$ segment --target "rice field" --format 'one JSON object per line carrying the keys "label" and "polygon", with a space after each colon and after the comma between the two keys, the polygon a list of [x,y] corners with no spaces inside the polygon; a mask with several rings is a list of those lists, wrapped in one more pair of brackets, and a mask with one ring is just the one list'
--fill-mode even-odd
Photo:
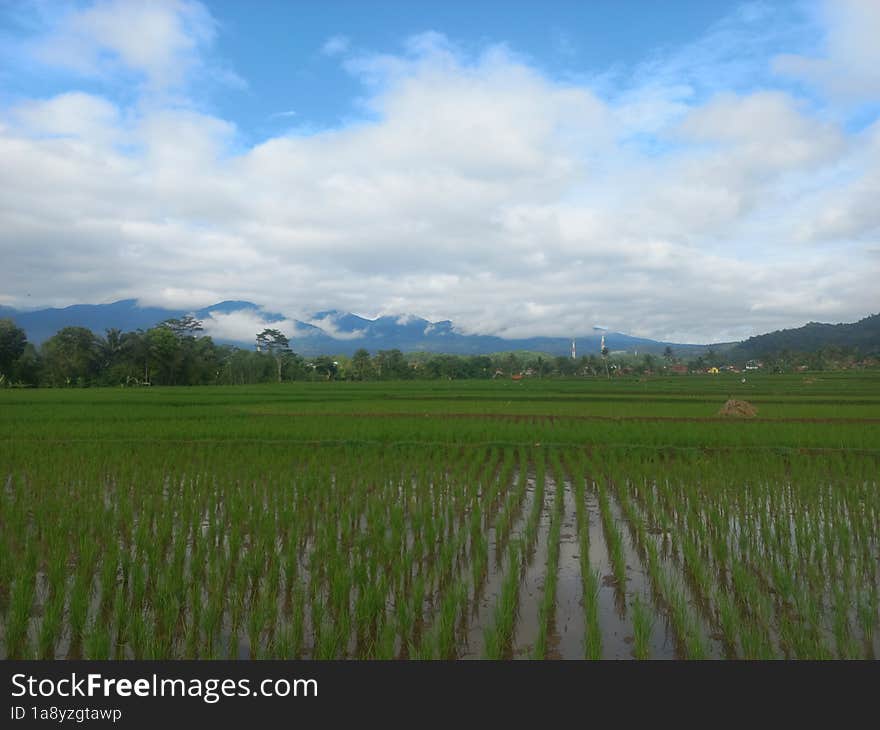
{"label": "rice field", "polygon": [[[689,377],[641,380],[542,380],[429,383],[292,383],[274,386],[0,391],[0,658],[690,659],[713,658],[878,658],[880,650],[880,373],[862,372],[810,376]],[[716,417],[727,397],[746,399],[758,408],[757,418]]]}

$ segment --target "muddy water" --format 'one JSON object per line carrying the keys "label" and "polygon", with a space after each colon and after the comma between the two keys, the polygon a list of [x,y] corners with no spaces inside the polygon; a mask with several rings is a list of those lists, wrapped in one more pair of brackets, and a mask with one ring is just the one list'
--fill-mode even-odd
{"label": "muddy water", "polygon": [[599,570],[598,615],[602,639],[602,659],[632,659],[632,632],[630,624],[626,621],[625,604],[625,586],[619,586],[613,577],[613,572],[605,538],[605,532],[598,501],[595,494],[589,487],[585,494],[590,531],[589,542],[589,562],[591,570]]}
{"label": "muddy water", "polygon": [[[651,648],[651,658],[673,658],[682,647],[677,646],[673,630],[665,606],[658,606],[659,599],[651,583],[647,565],[642,563],[637,550],[633,532],[628,525],[623,536],[629,572],[630,559],[637,561],[639,566],[640,585],[637,590],[630,591],[632,596],[638,591],[644,599],[651,598],[651,609],[655,617],[650,644]],[[723,643],[711,624],[711,608],[697,596],[693,584],[684,573],[682,561],[673,554],[660,550],[664,567],[678,577],[678,583],[695,618],[698,622],[700,634],[707,649],[707,658],[722,658],[726,655]],[[626,525],[616,494],[611,493],[611,510],[616,519]],[[663,535],[648,534],[649,539],[654,539],[659,549],[663,543]],[[639,505],[635,505],[637,514],[642,515]],[[674,653],[667,657],[669,651]]]}
{"label": "muddy water", "polygon": [[[458,659],[478,659],[483,656],[484,646],[484,630],[492,623],[495,604],[501,591],[503,577],[507,568],[508,554],[506,549],[499,550],[495,529],[493,520],[487,534],[488,544],[488,561],[487,576],[475,594],[472,582],[469,591],[469,604],[467,624],[463,632],[465,640],[459,651]],[[533,474],[529,474],[522,506],[517,512],[508,540],[515,540],[523,535],[528,517],[533,507],[535,496],[535,480]],[[514,485],[518,477],[516,470],[511,480]]]}
{"label": "muddy water", "polygon": [[548,547],[549,527],[555,494],[557,488],[552,477],[548,473],[545,477],[545,486],[542,509],[538,523],[536,545],[526,556],[527,565],[521,580],[516,624],[512,644],[512,658],[529,659],[540,630],[539,621],[539,607],[543,597]]}
{"label": "muddy water", "polygon": [[585,623],[582,596],[582,579],[580,565],[580,549],[577,531],[575,498],[570,482],[564,484],[563,504],[564,512],[561,527],[558,582],[557,582],[555,618],[551,626],[547,644],[547,657],[551,659],[582,659],[584,655]]}
{"label": "muddy water", "polygon": [[[649,659],[672,659],[678,656],[675,637],[670,621],[665,611],[657,605],[656,595],[653,591],[647,566],[640,558],[633,536],[613,491],[609,496],[609,505],[613,518],[622,528],[623,545],[627,571],[626,604],[630,606],[637,595],[649,607],[654,619],[649,645],[650,649]],[[627,640],[632,642],[632,628],[630,624]]]}

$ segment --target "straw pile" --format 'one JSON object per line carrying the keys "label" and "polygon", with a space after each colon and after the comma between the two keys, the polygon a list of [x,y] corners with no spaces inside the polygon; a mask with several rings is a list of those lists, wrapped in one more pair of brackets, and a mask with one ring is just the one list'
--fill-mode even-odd
{"label": "straw pile", "polygon": [[718,412],[718,416],[752,417],[757,414],[757,408],[747,401],[733,399],[729,399]]}

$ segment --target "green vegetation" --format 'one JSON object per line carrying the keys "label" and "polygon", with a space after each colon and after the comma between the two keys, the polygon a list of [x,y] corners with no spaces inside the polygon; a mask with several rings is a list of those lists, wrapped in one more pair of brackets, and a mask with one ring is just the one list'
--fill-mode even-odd
{"label": "green vegetation", "polygon": [[[880,647],[880,481],[880,374],[864,372],[826,374],[806,382],[802,376],[750,376],[746,384],[726,375],[683,378],[428,382],[309,382],[237,387],[0,390],[0,657],[510,658],[520,638],[535,657],[877,658]],[[569,646],[561,632],[559,596],[573,590],[578,599],[577,640]],[[729,396],[747,399],[758,408],[758,418],[718,418],[715,413]],[[577,542],[577,571],[565,571],[564,541]],[[543,571],[538,592],[522,589],[527,572]],[[523,602],[534,601],[535,626],[523,625]],[[612,618],[627,628],[621,636],[608,629]],[[270,376],[278,379],[277,363],[269,353]]]}
{"label": "green vegetation", "polygon": [[166,320],[149,329],[129,332],[108,328],[101,336],[84,327],[70,326],[61,329],[37,348],[27,340],[25,331],[10,319],[0,319],[0,387],[65,387],[175,385],[249,385],[276,382],[328,380],[365,381],[428,380],[481,380],[510,377],[514,379],[654,377],[659,374],[717,372],[719,367],[731,376],[750,364],[772,373],[817,372],[880,368],[879,314],[851,325],[809,325],[804,328],[762,335],[737,344],[730,343],[708,346],[667,346],[662,355],[604,351],[575,358],[523,350],[471,355],[456,355],[419,351],[405,354],[398,349],[384,349],[372,354],[362,347],[351,355],[321,356],[307,359],[294,352],[294,344],[277,328],[255,333],[254,349],[215,344],[210,336],[202,336],[202,323],[191,315]]}
{"label": "green vegetation", "polygon": [[854,323],[838,324],[834,325],[812,322],[802,327],[777,331],[752,337],[738,344],[732,351],[735,356],[748,357],[764,356],[768,354],[789,353],[812,353],[816,356],[815,365],[830,362],[852,353],[880,355],[878,348],[880,341],[880,314],[874,314]]}

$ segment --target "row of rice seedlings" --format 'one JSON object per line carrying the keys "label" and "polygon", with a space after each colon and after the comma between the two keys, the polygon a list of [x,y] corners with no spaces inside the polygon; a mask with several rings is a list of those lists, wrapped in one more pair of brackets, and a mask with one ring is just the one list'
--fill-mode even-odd
{"label": "row of rice seedlings", "polygon": [[538,611],[538,633],[533,650],[532,658],[541,660],[545,657],[547,646],[547,635],[553,621],[556,599],[556,589],[558,577],[558,568],[560,549],[560,540],[561,526],[564,514],[564,471],[557,452],[551,452],[551,462],[554,470],[555,486],[555,494],[549,529],[544,585],[541,600]]}
{"label": "row of rice seedlings", "polygon": [[610,501],[607,487],[603,483],[603,479],[594,482],[600,508],[607,548],[615,580],[620,591],[625,591],[626,583],[626,563],[624,554],[623,539],[618,525],[611,512]]}
{"label": "row of rice seedlings", "polygon": [[492,659],[502,659],[509,651],[513,637],[521,578],[523,568],[532,553],[537,540],[539,523],[544,501],[546,463],[544,451],[540,448],[534,453],[535,471],[535,488],[531,512],[528,517],[522,537],[512,540],[508,543],[506,565],[500,595],[496,602],[491,622],[483,631],[484,647],[484,657]]}
{"label": "row of rice seedlings", "polygon": [[673,626],[684,650],[684,658],[697,659],[707,658],[708,650],[700,630],[699,622],[688,605],[683,586],[667,570],[660,562],[656,547],[653,542],[648,542],[647,550],[649,569],[659,593],[668,606]]}
{"label": "row of rice seedlings", "polygon": [[537,449],[534,453],[535,477],[535,486],[532,505],[523,533],[523,545],[527,556],[533,554],[538,535],[538,528],[542,511],[544,507],[544,499],[546,484],[546,458],[544,449]]}
{"label": "row of rice seedlings", "polygon": [[[456,651],[456,639],[457,625],[466,618],[469,592],[467,579],[460,575],[460,565],[464,564],[469,540],[471,536],[467,529],[459,529],[443,544],[439,566],[440,574],[438,589],[438,608],[433,617],[431,625],[423,632],[419,645],[410,645],[409,654],[418,658],[454,658]],[[495,484],[508,484],[512,477],[513,461],[512,451],[508,449],[504,452],[502,461],[495,477]],[[494,459],[486,463],[492,468],[495,463]],[[490,474],[485,474],[485,480],[491,479]]]}
{"label": "row of rice seedlings", "polygon": [[584,476],[586,472],[586,465],[583,453],[577,450],[568,463],[571,476],[576,508],[576,524],[578,535],[582,599],[584,610],[585,633],[584,638],[584,658],[596,660],[602,657],[602,634],[599,619],[599,606],[598,602],[599,586],[599,577],[598,570],[593,570],[589,561],[590,530],[588,512],[586,506],[586,484]]}
{"label": "row of rice seedlings", "polygon": [[[788,484],[772,491],[781,493],[776,498],[782,504],[787,524],[778,519],[768,519],[762,513],[759,518],[762,549],[753,551],[748,559],[759,579],[772,587],[776,602],[776,624],[784,652],[804,658],[819,658],[832,656],[825,636],[830,632],[822,617],[826,610],[830,612],[837,631],[840,655],[844,656],[852,652],[853,646],[848,640],[847,602],[843,597],[843,591],[835,587],[833,582],[826,583],[826,577],[814,562],[805,563],[806,554],[813,554],[816,544],[805,522],[813,508],[801,500],[794,502],[794,488]],[[843,559],[843,574],[848,572],[849,559]],[[827,595],[828,609],[823,607]],[[801,488],[800,493],[808,492],[808,488]],[[837,597],[835,602],[830,599],[834,593]],[[838,617],[833,615],[839,611],[843,613]]]}
{"label": "row of rice seedlings", "polygon": [[[504,562],[496,560],[489,561],[489,545],[494,546],[493,554],[497,556],[500,549],[503,557],[507,552],[513,535],[521,536],[525,528],[520,526],[525,520],[522,516],[526,504],[533,504],[534,492],[530,493],[528,489],[528,481],[530,449],[518,448],[518,464],[514,489],[520,502],[511,509],[512,527],[501,535],[496,535],[495,528],[498,513],[505,504],[500,498],[490,503],[495,511],[490,513],[494,518],[486,521],[487,529],[477,536],[475,524],[472,530],[472,543],[478,546],[479,565],[471,567],[473,586],[469,612],[462,626],[463,643],[460,656],[479,657],[485,654],[485,628],[492,620],[494,606],[482,599],[487,592],[494,594],[501,590],[504,578]],[[510,490],[510,484],[496,483],[490,493],[499,495]]]}
{"label": "row of rice seedlings", "polygon": [[[466,524],[462,517],[454,518],[453,513],[462,515],[461,501],[470,502],[474,491],[463,487],[452,478],[448,481],[455,493],[456,507],[451,503],[434,511],[440,519],[441,525],[438,531],[447,538],[438,542],[439,550],[430,554],[422,566],[422,570],[415,581],[412,599],[406,595],[410,579],[410,568],[400,571],[401,560],[393,567],[395,588],[393,627],[390,620],[380,629],[379,645],[384,655],[389,653],[395,633],[400,634],[400,642],[406,652],[414,655],[433,654],[434,636],[429,629],[423,630],[422,624],[428,625],[437,611],[431,606],[442,607],[443,640],[444,651],[449,651],[451,644],[449,631],[445,628],[449,625],[449,595],[461,596],[460,587],[452,585],[465,559],[466,546],[469,538],[468,531],[460,528]],[[476,464],[487,471],[494,470],[495,456],[488,458],[485,452],[478,456]],[[426,535],[435,534],[430,526],[421,525],[416,531],[416,541],[420,539],[423,529]],[[422,613],[422,605],[427,595],[426,586],[432,589],[427,613]],[[403,564],[408,564],[412,551],[404,553]],[[458,601],[457,606],[467,605]]]}
{"label": "row of rice seedlings", "polygon": [[[479,492],[471,496],[469,558],[472,580],[472,594],[475,603],[488,575],[489,542],[488,533],[488,519],[493,513],[493,505],[498,504],[495,495],[500,493],[503,486],[509,483],[510,473],[512,469],[512,456],[508,458],[509,450],[505,450],[505,466],[499,479],[490,482],[490,492],[486,511],[482,507],[482,496]],[[518,474],[515,489],[508,491],[508,495],[499,511],[495,514],[494,527],[494,539],[496,550],[503,550],[508,541],[515,521],[521,510],[526,491],[527,477],[527,464],[525,451],[520,448]],[[483,520],[484,514],[487,521]]]}
{"label": "row of rice seedlings", "polygon": [[[628,605],[633,631],[633,653],[636,658],[644,660],[650,658],[650,644],[651,636],[656,620],[650,601],[637,594]],[[646,546],[649,540],[644,519],[639,513],[635,503],[630,497],[631,481],[618,472],[613,482],[618,503],[629,528],[634,546],[644,559]],[[655,585],[659,584],[660,577],[657,571],[659,565],[655,564],[653,574],[649,566],[649,572]]]}
{"label": "row of rice seedlings", "polygon": [[521,538],[509,542],[506,569],[499,598],[496,602],[491,624],[484,629],[484,657],[490,659],[503,659],[509,650],[513,635],[522,567],[526,549]]}
{"label": "row of rice seedlings", "polygon": [[[386,623],[385,607],[391,590],[391,577],[400,564],[399,557],[404,547],[406,538],[399,515],[389,514],[389,508],[373,495],[366,496],[364,481],[349,474],[341,481],[338,476],[330,492],[336,492],[336,504],[347,513],[340,518],[335,515],[333,506],[315,525],[310,560],[309,598],[312,633],[312,656],[316,658],[337,658],[353,651],[362,653],[377,650],[380,631]],[[425,481],[423,473],[414,477],[404,474],[399,478],[386,479],[383,489],[395,495],[406,492],[411,484],[416,493],[425,489]],[[359,540],[362,517],[365,531],[365,541]],[[343,491],[355,498],[347,502]]]}
{"label": "row of rice seedlings", "polygon": [[[670,503],[664,500],[657,501],[654,496],[654,485],[643,476],[641,486],[638,481],[628,482],[629,489],[618,492],[621,505],[629,520],[629,524],[636,526],[635,535],[639,544],[649,557],[648,566],[653,585],[657,588],[661,586],[660,564],[654,557],[658,550],[656,541],[650,539],[643,519],[638,516],[639,507],[643,508],[646,519],[656,524],[671,524],[675,521],[669,513]],[[746,624],[741,623],[734,604],[728,592],[718,589],[717,580],[710,580],[704,560],[704,555],[695,550],[687,532],[683,530],[682,537],[677,541],[684,545],[681,552],[684,564],[691,572],[693,580],[707,608],[714,606],[718,611],[718,621],[725,644],[731,654],[736,652],[735,647],[738,633],[746,630]],[[757,640],[744,640],[752,646],[769,647],[769,643]],[[634,500],[630,500],[628,491],[632,493]],[[667,539],[664,531],[663,541]]]}
{"label": "row of rice seedlings", "polygon": [[[495,520],[495,534],[496,546],[502,550],[510,536],[516,519],[521,510],[527,487],[527,469],[521,456],[520,467],[517,481],[514,489],[508,491]],[[499,483],[503,484],[508,482],[503,479]]]}
{"label": "row of rice seedlings", "polygon": [[[82,456],[49,454],[49,466],[37,464],[27,479],[7,479],[3,492],[0,561],[0,598],[6,655],[226,655],[244,638],[251,654],[262,655],[294,645],[303,653],[324,624],[334,625],[340,655],[351,653],[358,624],[365,630],[363,654],[389,640],[387,612],[420,574],[424,584],[420,619],[438,611],[461,572],[463,543],[448,547],[470,505],[478,504],[482,518],[496,502],[503,510],[508,498],[497,483],[494,496],[462,498],[467,488],[443,471],[443,449],[402,449],[384,455],[352,445],[330,460],[298,449],[292,475],[289,458],[272,449],[264,467],[252,454],[220,453],[227,474],[217,483],[216,459],[205,455],[137,452],[130,465],[114,455],[111,473]],[[791,460],[792,478],[783,482],[764,463],[733,463],[735,475],[766,474],[739,489],[708,459],[698,467],[688,458],[677,473],[694,488],[678,491],[674,483],[646,491],[654,501],[672,506],[666,513],[674,528],[676,549],[717,577],[709,598],[728,634],[743,634],[756,624],[764,635],[775,625],[794,656],[818,655],[814,644],[848,657],[872,642],[877,624],[877,489],[868,458],[838,457],[813,461],[822,467],[811,477],[805,460]],[[744,561],[759,593],[779,597],[763,605],[739,599],[747,579],[733,576],[733,566]],[[39,559],[32,581],[26,574],[29,535]],[[471,528],[467,556],[484,552]],[[386,474],[410,470],[409,478],[386,480]],[[387,586],[382,596],[368,594],[370,584]],[[629,455],[626,467],[649,468]],[[347,555],[332,557],[322,568],[321,553]],[[369,512],[376,530],[364,532]],[[375,476],[379,491],[367,497]],[[330,633],[325,632],[323,647],[332,646]],[[271,555],[263,566],[254,556]],[[585,586],[592,573],[581,569]]]}
{"label": "row of rice seedlings", "polygon": [[[759,580],[772,588],[778,602],[776,613],[786,620],[786,635],[797,643],[797,648],[792,644],[791,651],[800,656],[828,656],[827,641],[832,629],[821,619],[823,608],[822,594],[826,594],[825,605],[840,639],[835,642],[844,647],[838,654],[844,656],[854,650],[854,642],[846,639],[847,628],[853,627],[852,615],[846,622],[833,616],[845,609],[845,601],[838,595],[835,607],[829,599],[821,571],[810,565],[802,569],[803,559],[796,556],[811,554],[815,547],[804,543],[814,530],[806,522],[813,509],[809,501],[823,493],[809,487],[809,482],[803,483],[796,493],[790,482],[779,487],[770,480],[765,488],[759,484],[751,489],[759,489],[760,499],[741,500],[742,490],[731,491],[723,487],[703,490],[686,497],[691,500],[699,499],[703,505],[700,510],[691,510],[684,534],[692,537],[691,542],[703,541],[703,547],[687,547],[691,555],[695,552],[704,559],[710,556],[719,575],[728,572],[729,555],[739,553],[739,562],[745,560],[755,572]],[[729,601],[713,586],[710,601],[718,607],[719,620],[728,643],[734,627],[733,612]],[[782,509],[789,523],[761,516],[773,504]],[[736,497],[733,502],[743,508],[732,511],[724,508],[724,494]],[[757,532],[749,528],[756,501],[761,507],[756,518]],[[733,544],[722,543],[725,523]],[[694,521],[704,522],[708,529],[702,530]],[[763,492],[771,490],[776,494],[768,498]],[[842,561],[842,572],[847,574],[846,562]],[[793,546],[789,551],[782,547],[788,542]],[[774,545],[774,550],[767,550],[767,545]],[[772,606],[765,613],[774,614]],[[760,535],[760,541],[753,536]]]}
{"label": "row of rice seedlings", "polygon": [[649,603],[643,602],[641,598],[637,594],[630,607],[630,611],[633,625],[634,643],[634,653],[636,658],[641,660],[648,659],[650,655],[650,639],[655,620],[652,614]]}
{"label": "row of rice seedlings", "polygon": [[24,565],[17,573],[10,586],[4,637],[7,658],[21,658],[25,657],[32,606],[35,600],[37,577],[37,554],[32,542],[26,547]]}
{"label": "row of rice seedlings", "polygon": [[[686,658],[706,658],[709,653],[709,648],[702,634],[700,622],[688,604],[685,588],[669,569],[663,563],[656,541],[648,538],[645,521],[636,514],[634,505],[629,498],[625,485],[626,479],[619,475],[616,481],[622,485],[617,491],[622,510],[632,528],[635,542],[644,552],[650,580],[659,599],[665,604],[682,652]],[[654,625],[646,608],[643,604],[639,609],[638,630],[645,642],[649,640],[644,635],[645,628]],[[610,511],[607,494],[605,510]],[[634,635],[636,631],[636,621],[633,617]]]}

